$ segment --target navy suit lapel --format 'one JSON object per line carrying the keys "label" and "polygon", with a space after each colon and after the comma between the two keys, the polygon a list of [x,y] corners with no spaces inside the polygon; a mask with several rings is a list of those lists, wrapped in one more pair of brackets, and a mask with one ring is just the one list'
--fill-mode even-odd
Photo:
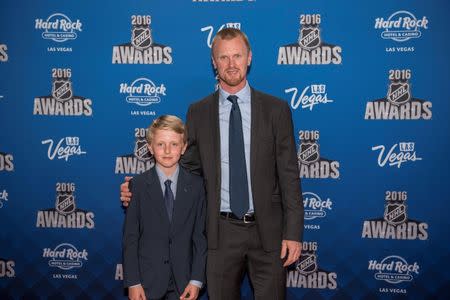
{"label": "navy suit lapel", "polygon": [[190,195],[191,191],[191,184],[188,175],[184,169],[180,167],[178,176],[176,196],[174,206],[174,212],[172,220],[172,229],[177,227],[180,223],[182,225],[183,221],[185,218],[185,214],[189,213],[192,203]]}
{"label": "navy suit lapel", "polygon": [[164,201],[163,193],[158,176],[156,172],[156,167],[153,167],[149,173],[149,177],[147,182],[148,186],[149,199],[152,199],[151,205],[160,216],[164,223],[164,224],[169,225],[169,220],[166,209]]}

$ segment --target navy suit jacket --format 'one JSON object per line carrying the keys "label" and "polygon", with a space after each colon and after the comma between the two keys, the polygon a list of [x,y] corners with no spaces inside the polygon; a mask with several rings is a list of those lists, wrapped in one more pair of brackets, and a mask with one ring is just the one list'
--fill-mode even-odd
{"label": "navy suit jacket", "polygon": [[180,166],[174,210],[172,222],[169,222],[163,196],[163,193],[155,167],[133,178],[131,185],[132,199],[126,213],[123,231],[123,258],[124,286],[127,287],[141,283],[146,290],[147,297],[154,298],[162,297],[167,291],[172,271],[177,291],[181,294],[191,279],[205,282],[206,251],[207,247],[205,233],[204,234],[206,208],[203,178],[188,172]]}

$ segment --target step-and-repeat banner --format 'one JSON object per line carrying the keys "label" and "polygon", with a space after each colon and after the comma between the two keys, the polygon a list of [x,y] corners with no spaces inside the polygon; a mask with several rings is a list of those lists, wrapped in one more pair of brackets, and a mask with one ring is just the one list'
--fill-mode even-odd
{"label": "step-and-repeat banner", "polygon": [[[233,0],[17,1],[7,0],[1,2],[0,37],[0,299],[126,299],[122,286],[121,237],[124,212],[119,200],[119,186],[126,176],[138,174],[153,166],[144,138],[146,127],[160,114],[175,114],[184,119],[189,104],[214,91],[216,82],[210,58],[211,39],[221,28],[234,27],[246,31],[252,45],[253,61],[249,76],[250,85],[285,100],[290,105],[294,121],[305,215],[303,250],[301,258],[287,270],[287,299],[383,299],[403,297],[410,299],[446,299],[450,293],[449,192],[449,120],[450,110],[449,5],[448,1],[344,1]],[[243,299],[252,299],[251,290],[245,278],[242,290]]]}

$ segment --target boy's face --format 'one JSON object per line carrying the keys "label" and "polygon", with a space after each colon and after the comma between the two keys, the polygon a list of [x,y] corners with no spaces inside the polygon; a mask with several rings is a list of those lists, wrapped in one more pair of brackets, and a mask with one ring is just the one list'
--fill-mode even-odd
{"label": "boy's face", "polygon": [[153,155],[158,165],[166,175],[171,175],[176,168],[178,162],[182,154],[184,154],[187,145],[183,141],[183,135],[169,129],[165,130],[161,129],[157,129],[154,134],[151,144],[148,145],[150,151]]}

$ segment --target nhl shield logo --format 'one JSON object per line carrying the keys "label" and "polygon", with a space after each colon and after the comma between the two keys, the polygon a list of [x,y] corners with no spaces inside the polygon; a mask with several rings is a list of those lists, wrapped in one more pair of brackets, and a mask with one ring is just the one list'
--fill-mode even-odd
{"label": "nhl shield logo", "polygon": [[403,104],[407,102],[411,99],[410,87],[408,83],[407,82],[401,83],[403,82],[399,82],[395,83],[390,83],[389,88],[387,96],[387,100],[393,104],[398,106]]}
{"label": "nhl shield logo", "polygon": [[406,205],[404,204],[394,204],[390,203],[390,204],[385,205],[384,218],[387,223],[391,225],[398,225],[404,223],[407,219]]}
{"label": "nhl shield logo", "polygon": [[151,32],[150,28],[146,27],[134,27],[132,30],[132,35],[131,42],[134,47],[140,50],[144,50],[149,47],[152,43],[152,39]]}
{"label": "nhl shield logo", "polygon": [[61,214],[66,215],[74,212],[76,208],[74,195],[70,194],[58,194],[56,198],[55,209]]}
{"label": "nhl shield logo", "polygon": [[301,47],[307,50],[310,50],[318,47],[321,43],[320,33],[320,29],[317,27],[304,27],[300,29],[300,32],[298,42]]}
{"label": "nhl shield logo", "polygon": [[314,272],[317,271],[318,266],[317,265],[317,259],[316,254],[308,253],[302,253],[296,265],[296,268],[299,273],[306,275]]}
{"label": "nhl shield logo", "polygon": [[152,156],[148,149],[146,140],[144,139],[138,139],[136,142],[134,152],[135,157],[139,159],[141,161],[147,161],[152,158]]}
{"label": "nhl shield logo", "polygon": [[67,80],[55,80],[54,82],[53,80],[52,91],[52,96],[58,101],[63,102],[71,99],[72,97],[72,86],[71,81]]}
{"label": "nhl shield logo", "polygon": [[320,157],[319,152],[319,145],[316,143],[300,143],[300,148],[298,152],[298,158],[301,163],[306,164],[311,164],[319,160]]}

